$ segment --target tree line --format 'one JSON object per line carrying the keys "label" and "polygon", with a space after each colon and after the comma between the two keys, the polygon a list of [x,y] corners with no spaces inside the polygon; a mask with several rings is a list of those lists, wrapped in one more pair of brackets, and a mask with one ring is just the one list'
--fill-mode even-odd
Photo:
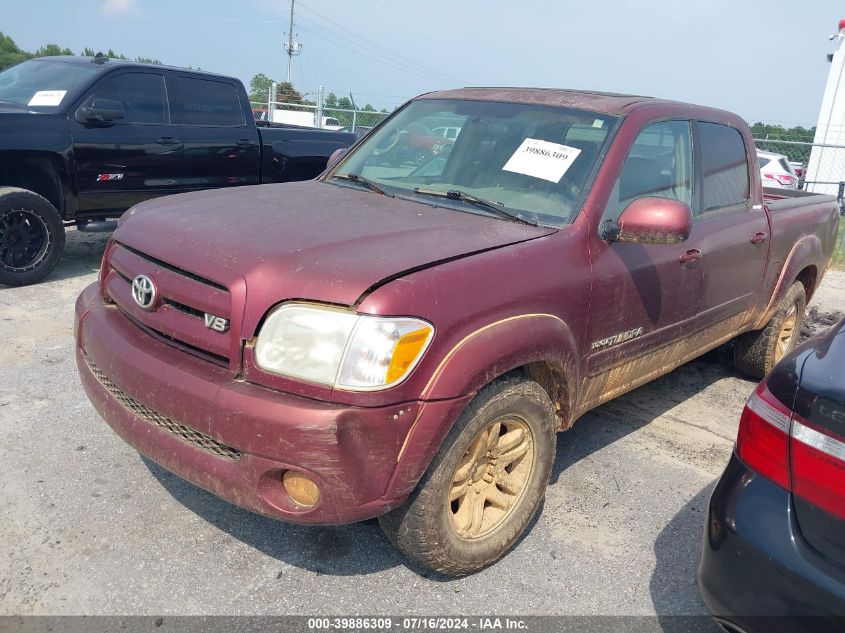
{"label": "tree line", "polygon": [[[0,32],[0,71],[27,60],[38,57],[69,55],[75,55],[74,51],[67,47],[62,48],[59,44],[51,43],[45,44],[33,52],[27,51],[19,47],[11,37]],[[110,58],[125,60],[130,60],[130,58],[109,48],[104,54]],[[154,64],[163,64],[159,59],[146,57],[136,57],[133,61]],[[96,50],[86,46],[78,55],[92,57],[96,55]]]}

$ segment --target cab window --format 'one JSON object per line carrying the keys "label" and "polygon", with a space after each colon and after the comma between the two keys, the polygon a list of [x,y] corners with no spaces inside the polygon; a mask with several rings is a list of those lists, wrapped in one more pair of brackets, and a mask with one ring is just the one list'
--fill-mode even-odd
{"label": "cab window", "polygon": [[110,100],[120,102],[124,109],[124,118],[117,120],[115,124],[165,124],[169,122],[168,110],[164,79],[161,74],[131,72],[111,76],[104,79],[82,105],[91,108],[96,100]]}
{"label": "cab window", "polygon": [[701,156],[702,196],[701,211],[705,215],[748,203],[750,189],[749,172],[746,149],[742,136],[738,130],[725,125],[707,122],[698,122],[698,136]]}
{"label": "cab window", "polygon": [[640,132],[631,147],[613,191],[604,215],[604,219],[616,220],[623,209],[636,199],[649,196],[678,200],[692,207],[693,196],[692,157],[690,125],[689,121],[661,121],[649,125]]}

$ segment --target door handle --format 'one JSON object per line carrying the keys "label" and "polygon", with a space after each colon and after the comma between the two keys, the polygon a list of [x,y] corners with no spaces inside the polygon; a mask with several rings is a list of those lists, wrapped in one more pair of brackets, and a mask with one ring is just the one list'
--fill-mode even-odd
{"label": "door handle", "polygon": [[236,142],[236,144],[240,147],[253,147],[258,144],[254,141],[250,139],[241,139]]}
{"label": "door handle", "polygon": [[156,144],[167,145],[175,145],[181,143],[181,140],[171,137],[160,137],[156,139]]}
{"label": "door handle", "polygon": [[766,233],[760,232],[756,232],[750,239],[751,244],[758,244],[764,242],[768,237]]}
{"label": "door handle", "polygon": [[700,260],[702,257],[702,252],[697,249],[690,249],[684,253],[679,256],[679,262],[682,264],[688,263],[688,262]]}

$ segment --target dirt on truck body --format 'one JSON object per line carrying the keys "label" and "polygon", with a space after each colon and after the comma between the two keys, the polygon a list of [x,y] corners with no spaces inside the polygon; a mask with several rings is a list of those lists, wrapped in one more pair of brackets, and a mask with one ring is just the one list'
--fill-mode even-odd
{"label": "dirt on truck body", "polygon": [[[77,302],[77,362],[86,392],[108,424],[132,446],[169,470],[240,506],[287,521],[330,525],[377,517],[391,541],[415,561],[450,575],[470,574],[495,562],[516,542],[541,504],[555,455],[556,431],[569,428],[584,412],[732,339],[736,366],[759,377],[796,344],[807,304],[830,263],[839,219],[834,197],[797,194],[793,199],[763,194],[751,133],[741,118],[724,111],[643,97],[560,90],[471,88],[427,94],[407,103],[314,181],[181,195],[142,203],[128,212],[107,248],[99,281],[85,290]],[[455,142],[435,144],[421,163],[408,148],[414,136],[443,125],[459,129]]]}

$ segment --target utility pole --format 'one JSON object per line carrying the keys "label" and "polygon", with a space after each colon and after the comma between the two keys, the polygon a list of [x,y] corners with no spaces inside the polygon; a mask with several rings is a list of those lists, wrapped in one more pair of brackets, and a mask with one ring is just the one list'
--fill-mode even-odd
{"label": "utility pole", "polygon": [[295,0],[291,0],[290,7],[290,22],[289,26],[288,39],[285,45],[285,50],[288,56],[287,79],[287,83],[292,84],[292,57],[301,53],[301,44],[295,40],[293,31],[294,25],[294,8]]}

